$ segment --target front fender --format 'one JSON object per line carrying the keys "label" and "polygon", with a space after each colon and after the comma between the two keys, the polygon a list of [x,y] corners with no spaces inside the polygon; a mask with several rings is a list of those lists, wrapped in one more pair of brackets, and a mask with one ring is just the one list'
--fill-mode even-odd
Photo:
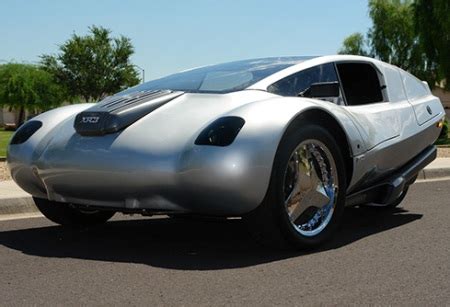
{"label": "front fender", "polygon": [[[352,155],[357,155],[365,151],[365,145],[359,132],[345,110],[334,104],[310,99],[279,97],[247,104],[230,111],[226,116],[239,116],[245,120],[245,124],[232,144],[225,147],[190,145],[181,157],[179,170],[182,184],[193,189],[197,186],[209,187],[209,191],[216,191],[220,188],[220,195],[227,195],[217,200],[228,203],[238,198],[243,206],[242,210],[247,212],[255,208],[262,202],[269,185],[275,155],[279,144],[286,130],[292,122],[302,113],[309,110],[318,109],[328,113],[341,125],[346,134]],[[237,192],[239,197],[233,197]]]}
{"label": "front fender", "polygon": [[[42,127],[38,130],[26,141],[22,144],[18,145],[8,145],[7,154],[7,163],[13,179],[18,183],[31,182],[34,177],[29,171],[33,168],[23,166],[30,165],[33,161],[37,161],[36,157],[40,156],[55,134],[58,134],[58,128],[60,125],[68,120],[73,120],[75,115],[93,105],[89,103],[85,104],[80,104],[65,106],[45,112],[33,118],[33,120],[42,121]],[[30,189],[30,185],[24,184],[20,186],[31,194],[45,196],[46,194],[42,192],[40,187],[35,188],[39,190]],[[20,178],[23,180],[16,180]]]}

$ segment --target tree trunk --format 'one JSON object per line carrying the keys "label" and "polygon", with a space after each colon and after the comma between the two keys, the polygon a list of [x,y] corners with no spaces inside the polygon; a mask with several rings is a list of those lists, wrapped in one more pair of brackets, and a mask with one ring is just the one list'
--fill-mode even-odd
{"label": "tree trunk", "polygon": [[24,107],[20,107],[18,117],[17,115],[16,122],[16,128],[18,128],[24,123],[25,119],[25,109]]}

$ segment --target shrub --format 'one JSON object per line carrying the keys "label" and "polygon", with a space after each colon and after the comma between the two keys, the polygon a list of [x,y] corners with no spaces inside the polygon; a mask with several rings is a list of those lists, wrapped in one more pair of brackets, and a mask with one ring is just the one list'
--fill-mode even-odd
{"label": "shrub", "polygon": [[445,144],[448,142],[449,124],[447,119],[445,119],[443,127],[439,136],[436,142],[436,144]]}

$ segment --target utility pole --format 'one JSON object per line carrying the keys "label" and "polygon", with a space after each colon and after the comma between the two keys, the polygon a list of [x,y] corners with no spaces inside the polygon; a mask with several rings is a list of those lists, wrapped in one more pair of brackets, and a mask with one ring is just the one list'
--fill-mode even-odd
{"label": "utility pole", "polygon": [[133,64],[133,66],[141,70],[142,72],[142,83],[146,82],[145,81],[145,70],[139,66],[135,64]]}

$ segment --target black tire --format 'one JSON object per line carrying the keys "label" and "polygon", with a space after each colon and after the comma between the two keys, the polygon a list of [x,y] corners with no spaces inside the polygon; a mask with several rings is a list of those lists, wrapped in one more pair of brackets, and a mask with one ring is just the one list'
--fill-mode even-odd
{"label": "black tire", "polygon": [[74,207],[69,204],[50,201],[45,199],[37,198],[33,198],[35,203],[37,207],[44,216],[53,222],[65,226],[75,227],[80,226],[90,226],[107,222],[115,213],[114,211],[82,211]]}
{"label": "black tire", "polygon": [[[328,130],[316,125],[307,125],[297,129],[287,131],[279,145],[275,158],[268,190],[266,195],[261,205],[255,210],[244,216],[249,230],[255,239],[264,245],[270,247],[285,249],[307,249],[316,247],[329,239],[335,231],[341,220],[344,209],[345,202],[346,180],[344,161],[338,145]],[[300,143],[309,139],[318,140],[326,146],[332,155],[336,166],[339,183],[334,211],[330,221],[322,231],[314,236],[305,236],[299,233],[292,224],[285,208],[283,186],[285,170],[292,153]]]}

